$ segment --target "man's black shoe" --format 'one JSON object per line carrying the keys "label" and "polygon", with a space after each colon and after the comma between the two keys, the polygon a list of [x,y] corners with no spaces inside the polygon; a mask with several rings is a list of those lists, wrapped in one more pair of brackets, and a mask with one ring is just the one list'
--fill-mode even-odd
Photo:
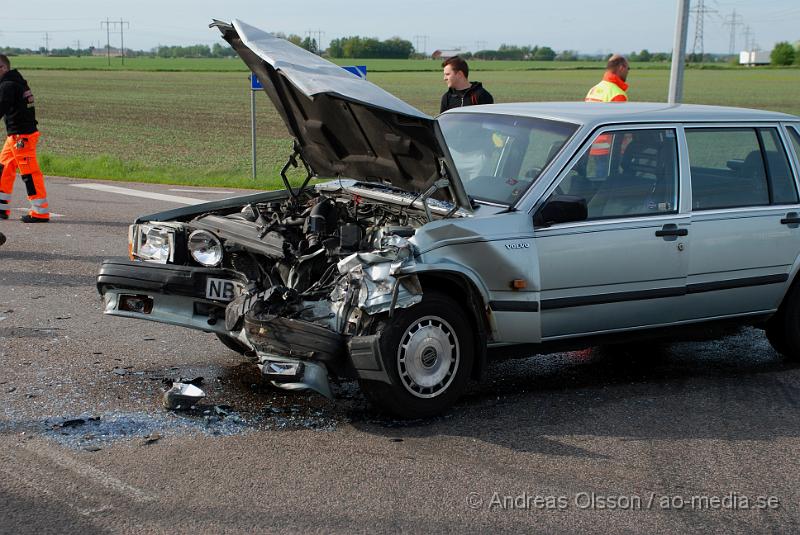
{"label": "man's black shoe", "polygon": [[0,246],[1,246],[5,243],[6,239],[5,235],[1,233],[0,234]]}
{"label": "man's black shoe", "polygon": [[9,217],[8,213],[5,211],[0,211],[0,219],[5,220],[7,220]]}
{"label": "man's black shoe", "polygon": [[25,215],[21,217],[21,221],[25,223],[45,223],[49,222],[49,219],[41,218],[36,218],[26,214],[27,215]]}

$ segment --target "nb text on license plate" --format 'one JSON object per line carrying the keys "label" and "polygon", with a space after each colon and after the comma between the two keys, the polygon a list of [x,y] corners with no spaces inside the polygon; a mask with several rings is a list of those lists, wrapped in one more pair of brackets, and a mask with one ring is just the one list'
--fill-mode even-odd
{"label": "nb text on license plate", "polygon": [[209,299],[225,301],[230,301],[239,296],[243,289],[243,287],[240,283],[227,279],[223,279],[208,277],[206,287],[206,298]]}

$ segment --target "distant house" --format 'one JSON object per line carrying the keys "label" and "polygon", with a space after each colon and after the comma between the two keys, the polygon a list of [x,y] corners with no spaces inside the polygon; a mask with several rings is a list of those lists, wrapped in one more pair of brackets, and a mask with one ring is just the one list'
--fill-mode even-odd
{"label": "distant house", "polygon": [[452,57],[464,54],[465,52],[464,50],[456,49],[445,49],[441,50],[436,50],[432,53],[431,58],[434,59],[440,59],[444,60]]}
{"label": "distant house", "polygon": [[[110,47],[107,52],[106,46],[99,48],[95,48],[91,51],[93,56],[104,56],[109,55],[112,57],[117,57],[121,56],[120,48]],[[127,50],[126,55],[127,57]]]}

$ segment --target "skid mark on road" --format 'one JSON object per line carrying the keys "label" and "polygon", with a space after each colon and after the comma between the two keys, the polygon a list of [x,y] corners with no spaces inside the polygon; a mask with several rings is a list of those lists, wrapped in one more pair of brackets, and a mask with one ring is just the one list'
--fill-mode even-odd
{"label": "skid mark on road", "polygon": [[69,184],[73,187],[88,189],[123,195],[150,199],[159,200],[181,204],[190,205],[202,204],[209,201],[187,197],[151,192],[103,184],[88,183],[90,184]]}

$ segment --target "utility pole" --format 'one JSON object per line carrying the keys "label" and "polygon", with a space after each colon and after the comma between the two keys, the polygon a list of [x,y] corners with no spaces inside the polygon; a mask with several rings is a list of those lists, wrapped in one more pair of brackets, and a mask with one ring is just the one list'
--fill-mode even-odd
{"label": "utility pole", "polygon": [[101,29],[104,23],[105,24],[107,31],[107,46],[106,44],[107,56],[108,66],[112,65],[111,64],[110,59],[110,22],[107,17],[105,22],[101,21]]}
{"label": "utility pole", "polygon": [[116,28],[116,25],[119,25],[120,30],[121,44],[122,64],[124,65],[124,44],[123,29],[124,25],[129,25],[129,21],[124,21],[121,19],[118,21],[112,21],[107,18],[106,20],[100,22],[101,28],[105,25],[107,32],[107,46],[106,44],[108,65],[111,66],[110,55],[110,29],[112,25]]}
{"label": "utility pole", "polygon": [[81,53],[80,40],[77,40],[75,44],[76,44],[77,56],[80,57],[81,57]]}
{"label": "utility pole", "polygon": [[668,104],[676,104],[681,102],[682,98],[684,65],[685,61],[685,55],[688,27],[688,23],[690,0],[677,0],[677,14],[674,41],[672,53],[672,58],[668,97]]}
{"label": "utility pole", "polygon": [[[419,34],[414,36],[416,46],[415,47],[415,51],[419,54],[426,55],[428,35],[423,35]],[[422,45],[419,44],[422,43]]]}
{"label": "utility pole", "polygon": [[729,54],[736,54],[736,36],[737,28],[744,25],[742,18],[738,16],[735,9],[734,9],[731,15],[727,18],[723,24],[723,26],[729,26],[731,30],[729,45]]}
{"label": "utility pole", "polygon": [[122,65],[124,65],[125,54],[124,43],[124,35],[123,28],[126,23],[130,29],[129,22],[121,20],[119,21],[120,27],[121,49]]}
{"label": "utility pole", "polygon": [[49,54],[49,33],[47,32],[45,32],[45,56],[48,56]]}
{"label": "utility pole", "polygon": [[697,59],[697,53],[698,45],[699,43],[700,57],[700,61],[702,64],[704,57],[704,20],[707,13],[717,13],[717,10],[710,9],[705,6],[704,0],[697,0],[697,6],[689,11],[695,14],[695,33],[692,54],[694,60]]}
{"label": "utility pole", "polygon": [[316,30],[307,30],[306,33],[309,39],[310,40],[315,38],[314,36],[316,35],[316,45],[317,49],[316,53],[321,56],[322,51],[321,40],[324,33],[320,28]]}
{"label": "utility pole", "polygon": [[751,28],[748,24],[743,31],[745,38],[745,49],[748,51],[752,49],[751,36],[753,32],[752,32]]}

